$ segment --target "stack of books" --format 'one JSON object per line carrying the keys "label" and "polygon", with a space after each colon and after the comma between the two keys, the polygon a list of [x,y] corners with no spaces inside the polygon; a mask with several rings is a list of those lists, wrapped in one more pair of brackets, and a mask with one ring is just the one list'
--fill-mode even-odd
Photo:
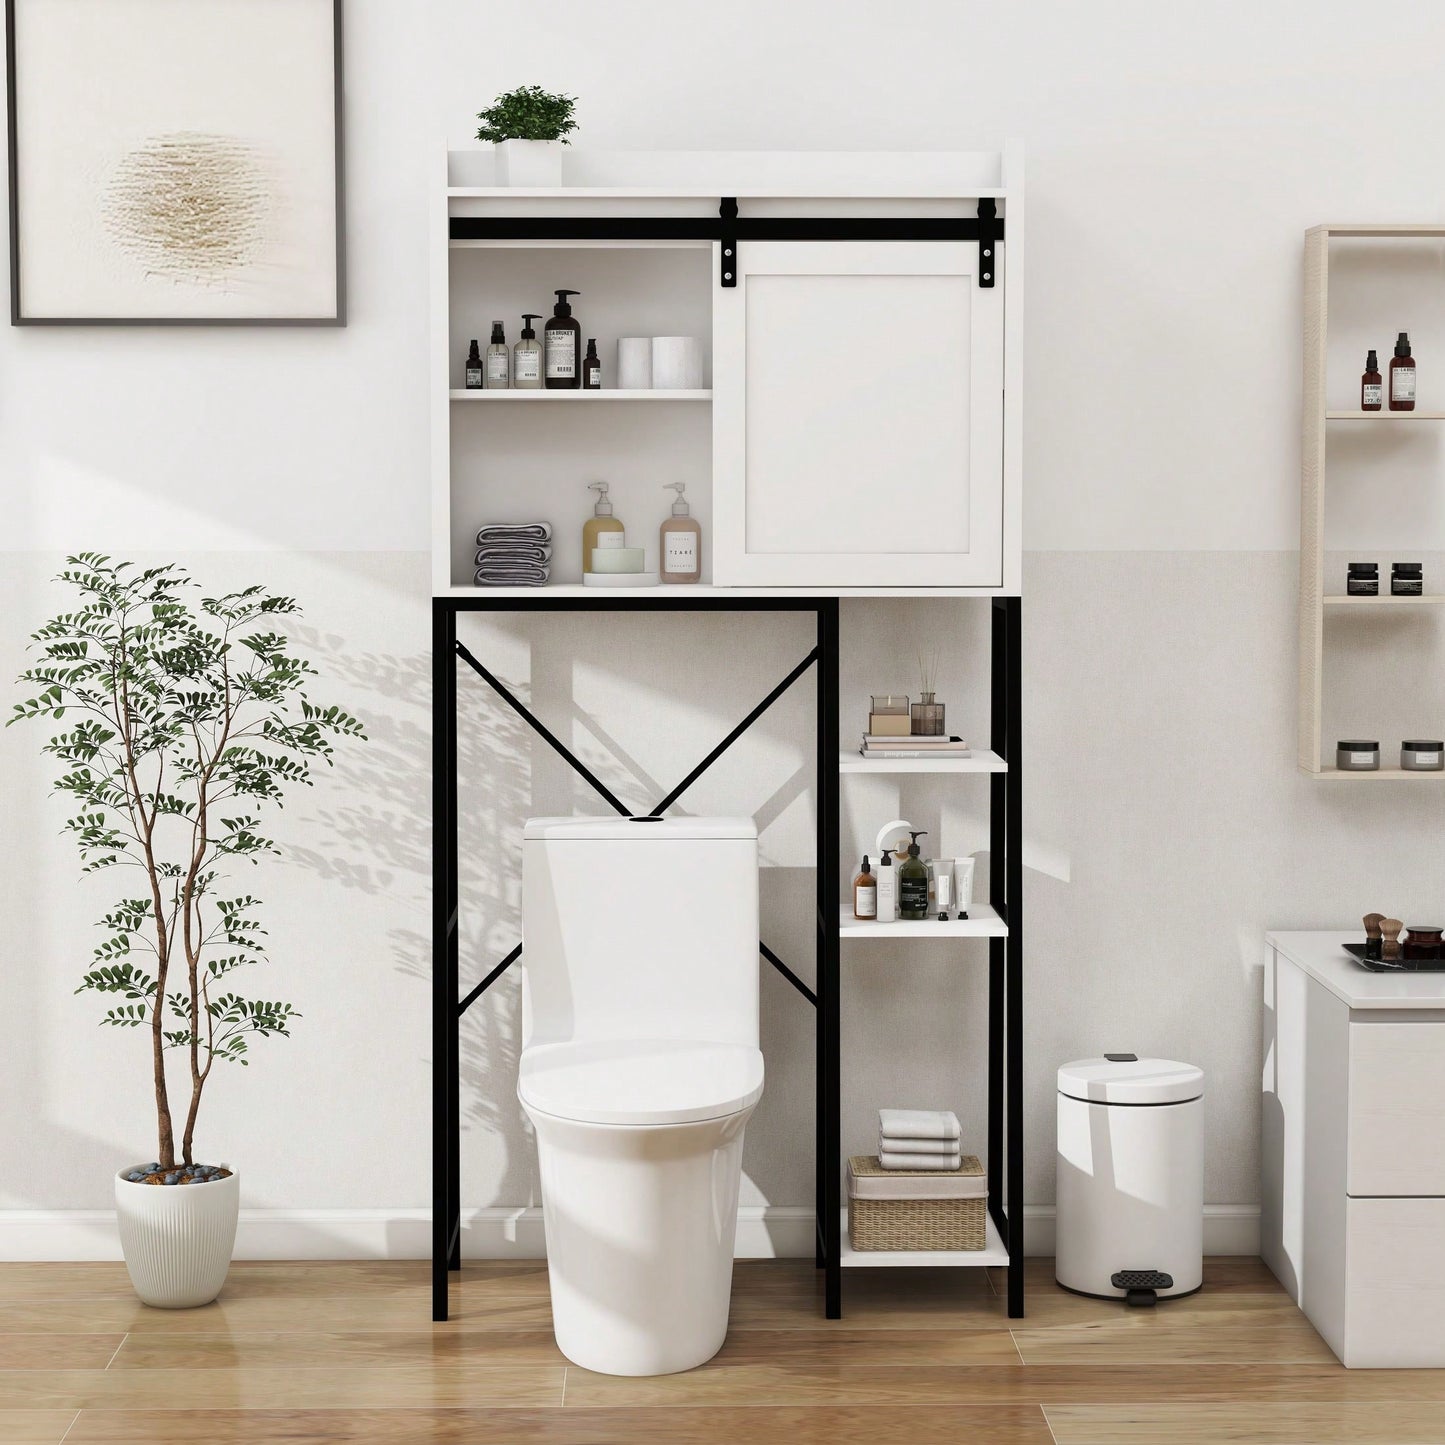
{"label": "stack of books", "polygon": [[957,736],[887,736],[865,733],[859,752],[863,757],[878,759],[922,759],[952,757],[960,758],[969,756],[969,748],[963,739]]}

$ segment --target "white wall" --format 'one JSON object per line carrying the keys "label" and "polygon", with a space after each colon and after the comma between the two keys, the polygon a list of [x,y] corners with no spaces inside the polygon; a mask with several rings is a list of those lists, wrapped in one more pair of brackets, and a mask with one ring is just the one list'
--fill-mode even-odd
{"label": "white wall", "polygon": [[[439,141],[468,144],[474,110],[506,85],[534,81],[580,95],[581,143],[602,148],[986,148],[1017,134],[1029,144],[1025,727],[1028,854],[1028,1198],[1052,1199],[1052,1069],[1064,1059],[1117,1046],[1185,1055],[1209,1071],[1209,1199],[1224,1205],[1255,1200],[1259,934],[1265,926],[1344,925],[1368,908],[1439,914],[1440,801],[1434,788],[1326,789],[1292,770],[1300,235],[1321,219],[1438,218],[1441,8],[1313,3],[1111,4],[821,3],[678,6],[651,0],[532,7],[350,0],[347,43],[350,318],[345,331],[13,330],[0,333],[0,506],[7,604],[0,662],[13,675],[25,631],[61,604],[45,580],[66,548],[175,556],[208,580],[266,579],[301,596],[319,661],[375,738],[291,811],[298,856],[264,877],[283,986],[307,1017],[216,1095],[211,1138],[244,1166],[250,1207],[318,1211],[313,1247],[352,1248],[344,1211],[379,1210],[374,1247],[413,1248],[428,1195],[427,762],[425,183]],[[10,903],[0,916],[3,1088],[0,1101],[0,1209],[103,1210],[110,1167],[148,1150],[144,1074],[126,1040],[93,1028],[93,999],[70,997],[91,933],[31,730],[0,734],[0,843]],[[479,642],[609,774],[643,794],[700,755],[807,643],[781,619],[733,670],[739,638],[718,618],[670,633],[509,618],[480,629]],[[979,971],[940,952],[917,962],[888,952],[846,964],[844,1148],[864,1148],[878,1103],[944,1101],[979,1119]],[[761,810],[768,924],[783,955],[806,969],[808,686],[688,804]],[[982,633],[937,604],[847,606],[842,728],[856,731],[866,691],[917,687],[906,663],[918,635],[957,635],[939,692],[973,732],[982,723]],[[505,1207],[535,1200],[535,1173],[513,1099],[511,983],[468,1018],[466,1202]],[[768,1096],[748,1141],[749,1200],[786,1208],[811,1203],[811,1039],[796,998],[768,979]],[[518,741],[497,786],[466,781],[482,808],[468,876],[491,889],[469,923],[476,969],[515,933],[515,818],[568,797],[554,765]],[[846,862],[901,808],[950,852],[979,845],[984,798],[961,779],[938,793],[866,779],[846,785]],[[1393,477],[1414,486],[1410,543],[1442,545],[1434,431],[1380,475],[1355,443],[1346,545],[1399,545],[1379,517]],[[1411,328],[1427,393],[1445,360],[1445,313],[1381,291],[1355,304],[1340,385],[1349,393],[1349,354]],[[1396,679],[1358,629],[1341,639],[1339,728],[1385,726],[1370,699]],[[1433,621],[1402,636],[1408,667],[1439,670]],[[1399,708],[1388,726],[1439,734],[1438,708]],[[923,320],[900,317],[900,336],[859,342],[906,345]],[[1438,279],[1438,257],[1411,260],[1421,280]],[[484,697],[475,720],[501,726]]]}

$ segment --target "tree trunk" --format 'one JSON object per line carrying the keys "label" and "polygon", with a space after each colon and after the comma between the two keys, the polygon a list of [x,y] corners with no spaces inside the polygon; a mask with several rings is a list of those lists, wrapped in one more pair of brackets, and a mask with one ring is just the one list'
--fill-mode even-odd
{"label": "tree trunk", "polygon": [[159,989],[153,1023],[153,1066],[158,1126],[158,1162],[162,1168],[173,1168],[175,1163],[173,1128],[165,1075],[160,994]]}
{"label": "tree trunk", "polygon": [[193,1151],[193,1137],[201,1098],[209,1069],[205,1073],[199,1074],[193,1077],[191,1098],[183,1133],[183,1161],[187,1166],[194,1164]]}

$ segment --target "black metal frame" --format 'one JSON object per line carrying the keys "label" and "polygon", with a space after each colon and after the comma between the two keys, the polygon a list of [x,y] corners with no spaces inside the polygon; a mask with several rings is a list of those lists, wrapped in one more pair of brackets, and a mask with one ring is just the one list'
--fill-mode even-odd
{"label": "black metal frame", "polygon": [[[839,851],[838,688],[839,603],[836,597],[647,598],[437,598],[433,600],[434,882],[433,1319],[448,1318],[448,1271],[460,1269],[460,1025],[463,1014],[523,953],[519,942],[464,996],[460,995],[457,779],[457,662],[464,662],[622,816],[631,812],[456,636],[460,612],[539,611],[812,611],[816,618],[816,645],[647,816],[659,816],[811,666],[817,670],[816,984],[813,990],[760,939],[759,951],[816,1010],[816,1263],[824,1272],[825,1315],[839,1319],[842,1307],[840,947],[838,894],[833,876]],[[987,1157],[990,1213],[1008,1248],[1008,1314],[1023,1315],[1022,1193],[1022,973],[1020,703],[1020,600],[1014,597],[993,599],[991,747],[1008,762],[1008,772],[990,775],[990,902],[1008,926],[1008,937],[990,939]]]}
{"label": "black metal frame", "polygon": [[[835,871],[839,855],[838,598],[812,596],[549,597],[544,590],[532,597],[434,597],[434,1111],[433,1318],[448,1318],[448,1271],[460,1268],[460,1195],[459,1034],[461,1015],[522,955],[520,943],[460,998],[457,829],[457,660],[464,661],[620,814],[627,808],[456,638],[456,620],[461,611],[813,611],[818,639],[812,652],[652,810],[657,817],[811,665],[817,668],[816,984],[810,988],[760,939],[759,952],[810,1002],[816,1011],[816,1263],[824,1272],[825,1315],[842,1316],[842,1170],[840,1104],[840,930]],[[1007,761],[1007,772],[990,776],[990,902],[1007,925],[1007,937],[989,940],[988,1210],[1008,1249],[1008,1315],[1023,1315],[1022,1122],[1022,836],[1020,726],[1020,598],[992,599],[992,748]],[[976,217],[742,217],[733,197],[721,197],[717,217],[463,216],[449,220],[450,240],[686,240],[719,242],[718,286],[736,285],[738,245],[753,240],[976,241],[980,249],[978,286],[992,288],[1005,227],[993,199],[979,199]]]}

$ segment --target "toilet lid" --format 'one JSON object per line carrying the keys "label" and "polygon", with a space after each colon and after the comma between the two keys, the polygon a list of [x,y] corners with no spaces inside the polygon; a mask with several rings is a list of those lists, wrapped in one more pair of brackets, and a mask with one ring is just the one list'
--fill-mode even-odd
{"label": "toilet lid", "polygon": [[750,1046],[692,1041],[608,1041],[540,1044],[523,1051],[517,1092],[523,1104],[554,1116],[582,1122],[636,1125],[694,1122],[734,1114],[753,1106],[763,1093],[764,1063],[760,1050]]}

